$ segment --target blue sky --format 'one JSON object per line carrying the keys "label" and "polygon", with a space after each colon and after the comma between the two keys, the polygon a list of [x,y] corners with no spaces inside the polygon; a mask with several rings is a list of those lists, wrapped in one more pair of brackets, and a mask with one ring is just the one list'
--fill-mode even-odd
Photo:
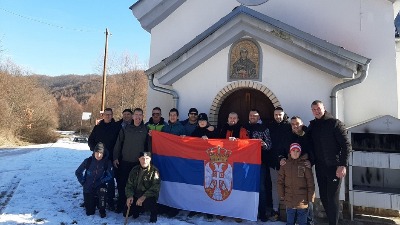
{"label": "blue sky", "polygon": [[18,65],[34,73],[54,76],[68,74],[77,74],[81,75],[93,73],[100,73],[99,68],[102,64],[105,42],[105,29],[108,28],[111,34],[108,44],[108,57],[116,57],[126,54],[136,57],[140,64],[148,64],[150,48],[150,34],[141,28],[140,24],[128,8],[138,0],[99,1],[87,0],[72,1],[34,0],[25,1],[17,0],[0,0],[0,48],[4,51],[0,54],[2,58],[9,58]]}

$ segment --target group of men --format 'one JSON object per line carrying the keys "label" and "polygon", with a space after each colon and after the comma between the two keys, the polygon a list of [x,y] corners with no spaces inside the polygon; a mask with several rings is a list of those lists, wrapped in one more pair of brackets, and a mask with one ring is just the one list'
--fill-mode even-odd
{"label": "group of men", "polygon": [[[169,119],[168,123],[163,119],[160,107],[155,107],[152,111],[152,116],[145,125],[143,121],[143,110],[139,108],[132,110],[128,109],[124,110],[122,120],[114,122],[112,109],[108,108],[104,111],[103,120],[95,126],[89,138],[89,145],[92,151],[98,142],[102,142],[110,153],[109,158],[113,163],[114,174],[117,184],[119,196],[116,209],[114,205],[115,189],[114,182],[109,182],[107,188],[108,210],[114,210],[118,213],[124,212],[124,216],[133,215],[136,219],[138,211],[133,207],[127,213],[127,209],[134,201],[136,206],[152,205],[150,222],[157,222],[157,207],[154,203],[154,199],[157,199],[160,186],[158,181],[151,183],[151,187],[142,185],[138,187],[130,184],[136,179],[150,178],[143,175],[142,170],[150,171],[149,163],[141,163],[148,161],[151,155],[151,131],[155,130],[181,136],[195,136],[203,138],[225,138],[231,140],[248,138],[261,140],[261,162],[258,217],[262,222],[279,220],[279,200],[277,188],[278,171],[285,163],[291,143],[300,143],[302,148],[302,154],[307,153],[309,157],[305,164],[310,168],[314,165],[319,188],[320,197],[328,218],[330,225],[338,224],[339,212],[339,192],[342,179],[346,174],[346,168],[348,156],[351,147],[342,122],[334,118],[326,111],[322,101],[316,100],[310,105],[314,118],[307,129],[299,116],[293,116],[290,120],[282,108],[278,106],[274,111],[274,120],[269,124],[264,124],[257,109],[252,109],[249,113],[248,122],[240,124],[237,112],[231,112],[227,119],[227,123],[218,129],[208,123],[207,114],[198,112],[197,108],[191,108],[188,113],[188,118],[180,123],[179,118],[179,111],[174,108],[169,111]],[[167,212],[169,217],[173,217],[179,213],[178,209],[169,208]],[[157,170],[153,165],[151,178],[155,180],[159,179]],[[151,188],[152,192],[146,192],[146,188]],[[144,197],[144,193],[153,193]],[[150,198],[152,203],[146,203]]]}

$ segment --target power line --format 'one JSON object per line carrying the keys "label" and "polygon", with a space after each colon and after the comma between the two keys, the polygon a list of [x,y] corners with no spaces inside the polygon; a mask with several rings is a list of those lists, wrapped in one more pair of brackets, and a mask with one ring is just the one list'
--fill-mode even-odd
{"label": "power line", "polygon": [[74,28],[58,25],[47,22],[37,19],[36,19],[26,16],[19,14],[3,8],[0,8],[0,10],[1,10],[7,13],[24,19],[35,22],[39,23],[52,27],[60,29],[69,30],[77,32],[99,32],[103,33],[105,32],[100,30],[94,29],[88,29]]}

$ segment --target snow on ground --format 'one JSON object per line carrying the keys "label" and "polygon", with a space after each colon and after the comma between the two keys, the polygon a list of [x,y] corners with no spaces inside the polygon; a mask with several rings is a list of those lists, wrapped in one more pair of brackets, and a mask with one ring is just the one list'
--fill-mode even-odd
{"label": "snow on ground", "polygon": [[[101,219],[97,211],[95,215],[91,216],[86,216],[84,208],[79,207],[80,203],[83,202],[82,189],[76,178],[74,173],[76,169],[84,159],[91,155],[87,144],[71,142],[70,140],[65,139],[53,144],[41,145],[37,145],[21,148],[17,150],[0,150],[0,224],[57,224],[61,225],[72,224],[124,224],[124,219],[122,215],[107,211],[107,217]],[[210,222],[206,221],[202,216],[196,216],[189,220],[186,219],[187,211],[181,211],[177,218],[171,219],[159,215],[157,224],[175,224],[179,225],[194,224],[198,225],[223,224],[237,224],[233,219],[227,218]],[[129,217],[128,224],[148,224],[149,216],[147,212],[135,220]],[[240,224],[246,225],[257,224],[268,224],[283,225],[283,222],[269,222],[265,223],[259,222],[244,221]],[[21,153],[14,153],[19,150]]]}

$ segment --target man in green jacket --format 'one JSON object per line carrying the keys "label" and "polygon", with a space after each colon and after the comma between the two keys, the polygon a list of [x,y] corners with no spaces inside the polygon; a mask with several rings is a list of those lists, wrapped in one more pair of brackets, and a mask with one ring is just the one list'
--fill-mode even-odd
{"label": "man in green jacket", "polygon": [[161,183],[158,170],[155,166],[150,164],[151,160],[151,152],[141,152],[139,159],[140,165],[136,166],[131,170],[125,189],[126,197],[127,198],[126,205],[131,208],[129,214],[135,219],[139,217],[140,207],[143,207],[145,211],[150,211],[150,223],[155,223],[157,220],[157,202],[160,190],[160,185]]}
{"label": "man in green jacket", "polygon": [[144,125],[143,120],[143,110],[139,108],[135,108],[133,112],[133,123],[126,126],[125,129],[121,129],[114,147],[113,157],[114,161],[113,160],[114,167],[118,169],[118,181],[117,179],[119,196],[118,201],[118,212],[123,211],[123,217],[126,211],[124,209],[126,201],[125,194],[125,189],[126,183],[128,179],[130,171],[136,166],[140,164],[138,159],[140,156],[140,152],[149,152],[149,143],[148,128]]}
{"label": "man in green jacket", "polygon": [[166,125],[168,125],[167,124],[162,116],[161,109],[160,107],[154,107],[152,111],[152,117],[150,117],[149,121],[145,124],[149,129],[150,130],[154,130],[161,131],[162,127]]}

